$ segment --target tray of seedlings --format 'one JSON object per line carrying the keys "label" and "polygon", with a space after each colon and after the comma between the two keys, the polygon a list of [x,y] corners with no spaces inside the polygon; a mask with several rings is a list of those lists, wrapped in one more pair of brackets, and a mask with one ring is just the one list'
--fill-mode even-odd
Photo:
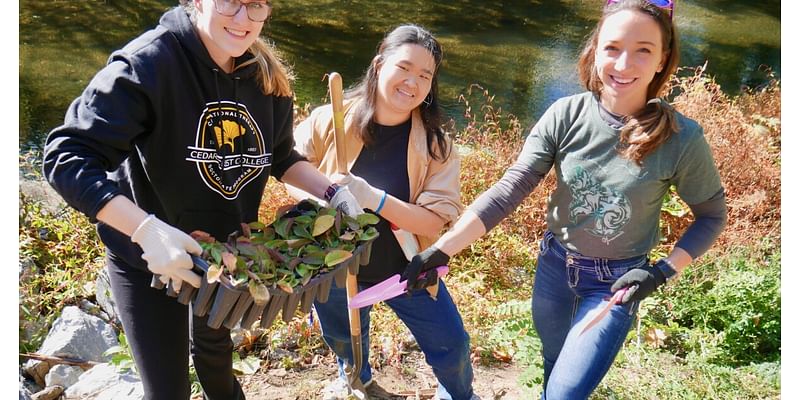
{"label": "tray of seedlings", "polygon": [[154,275],[150,285],[157,289],[166,289],[168,294],[184,305],[191,304],[193,314],[200,317],[208,315],[207,325],[215,329],[224,326],[232,330],[241,321],[241,326],[249,328],[259,319],[261,328],[270,327],[280,311],[284,321],[289,322],[299,309],[304,314],[309,312],[314,300],[326,302],[334,279],[339,287],[344,287],[348,269],[357,274],[359,266],[368,264],[372,242],[379,234],[374,226],[380,220],[376,215],[365,213],[354,217],[343,214],[340,210],[324,207],[310,200],[304,200],[290,208],[269,225],[258,222],[241,225],[241,230],[231,233],[223,243],[201,231],[192,232],[191,236],[198,241],[203,249],[202,255],[193,257],[195,271],[202,276],[199,290],[184,281],[179,292],[161,282],[158,275]]}

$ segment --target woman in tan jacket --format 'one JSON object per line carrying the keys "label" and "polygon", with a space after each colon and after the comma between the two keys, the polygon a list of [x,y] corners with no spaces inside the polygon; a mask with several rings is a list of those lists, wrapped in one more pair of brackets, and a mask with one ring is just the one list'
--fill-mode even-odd
{"label": "woman in tan jacket", "polygon": [[[347,163],[350,175],[333,179],[347,185],[362,207],[381,217],[377,227],[380,235],[373,244],[371,262],[360,269],[358,280],[360,291],[395,274],[406,274],[405,267],[411,257],[436,239],[442,230],[458,217],[462,209],[459,184],[459,159],[451,141],[441,128],[441,112],[438,101],[437,80],[442,53],[439,43],[427,30],[414,25],[402,25],[386,35],[360,83],[345,93],[345,134]],[[462,319],[443,282],[437,279],[430,279],[418,288],[438,284],[438,293],[435,299],[425,290],[412,290],[410,294],[389,299],[385,302],[411,330],[439,382],[439,398],[466,399],[475,398],[471,387],[473,375],[469,357],[469,337],[464,329]],[[331,105],[316,108],[295,130],[296,149],[328,177],[337,172]],[[339,384],[344,387],[344,365],[353,363],[345,288],[334,287],[326,304],[315,303],[325,341],[336,354],[340,373]],[[379,389],[372,382],[372,373],[369,363],[369,313],[371,306],[361,311],[363,367],[359,376],[368,394]],[[290,190],[299,199],[304,196]]]}

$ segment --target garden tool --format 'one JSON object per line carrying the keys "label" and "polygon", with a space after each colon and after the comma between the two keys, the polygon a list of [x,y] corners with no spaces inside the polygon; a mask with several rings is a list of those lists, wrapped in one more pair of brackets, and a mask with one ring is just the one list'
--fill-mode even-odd
{"label": "garden tool", "polygon": [[[348,298],[348,308],[360,308],[393,298],[407,292],[407,280],[400,281],[401,278],[399,274],[395,274],[387,279],[365,290],[360,292],[352,298]],[[450,269],[446,266],[441,266],[434,269],[440,278],[446,274]],[[427,271],[420,275],[424,276],[428,273],[432,273],[432,271]]]}
{"label": "garden tool", "polygon": [[[348,175],[346,152],[346,144],[344,138],[344,116],[342,79],[340,74],[336,72],[331,72],[328,78],[334,129],[334,144],[336,152],[337,172],[343,175]],[[366,398],[366,391],[359,377],[362,364],[362,350],[360,317],[358,308],[348,308],[349,322],[353,360],[353,365],[346,366],[345,371],[350,392],[358,398]],[[358,292],[357,277],[359,262],[352,262],[347,268],[346,289],[348,304]]]}
{"label": "garden tool", "polygon": [[593,319],[589,321],[586,325],[581,331],[579,335],[583,334],[592,328],[604,318],[610,311],[613,306],[621,303],[622,299],[626,292],[627,292],[628,288],[626,287],[615,292],[606,305]]}

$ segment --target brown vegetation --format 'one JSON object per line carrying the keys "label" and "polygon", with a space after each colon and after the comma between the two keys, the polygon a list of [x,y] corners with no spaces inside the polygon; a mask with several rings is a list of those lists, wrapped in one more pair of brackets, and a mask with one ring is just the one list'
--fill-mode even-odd
{"label": "brown vegetation", "polygon": [[[774,238],[780,233],[780,81],[774,80],[765,87],[746,92],[735,98],[726,95],[701,66],[682,78],[675,77],[672,83],[675,95],[672,102],[677,109],[703,126],[719,167],[729,206],[729,225],[711,252],[728,249],[732,246],[751,246],[766,236]],[[504,349],[487,342],[493,326],[504,317],[496,312],[496,306],[513,299],[529,301],[538,242],[544,230],[547,197],[554,187],[552,172],[515,212],[483,238],[461,253],[451,262],[453,269],[447,279],[449,290],[460,310],[466,327],[472,338],[475,359],[483,364],[507,361],[510,356]],[[516,158],[523,145],[529,127],[522,127],[518,119],[495,105],[493,95],[474,84],[459,101],[464,103],[466,126],[458,129],[451,128],[462,156],[461,179],[462,200],[466,206],[499,179]],[[373,367],[401,366],[406,350],[407,332],[387,308],[378,303],[373,312],[373,327],[378,330],[372,353]],[[272,180],[266,190],[259,216],[261,221],[272,221],[277,209],[294,202],[279,183]],[[692,219],[690,212],[678,217],[665,212],[662,216],[662,226],[665,239],[659,251],[669,249]],[[308,113],[308,107],[295,110],[301,121]],[[316,325],[305,329],[319,330]]]}

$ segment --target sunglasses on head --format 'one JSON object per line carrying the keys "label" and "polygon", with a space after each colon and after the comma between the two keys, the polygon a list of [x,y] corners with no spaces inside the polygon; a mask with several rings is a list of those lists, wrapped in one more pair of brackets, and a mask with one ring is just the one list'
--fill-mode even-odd
{"label": "sunglasses on head", "polygon": [[[649,3],[661,9],[668,10],[670,19],[672,19],[673,15],[674,7],[674,0],[648,0]],[[608,6],[619,2],[623,0],[608,0],[606,6]]]}

